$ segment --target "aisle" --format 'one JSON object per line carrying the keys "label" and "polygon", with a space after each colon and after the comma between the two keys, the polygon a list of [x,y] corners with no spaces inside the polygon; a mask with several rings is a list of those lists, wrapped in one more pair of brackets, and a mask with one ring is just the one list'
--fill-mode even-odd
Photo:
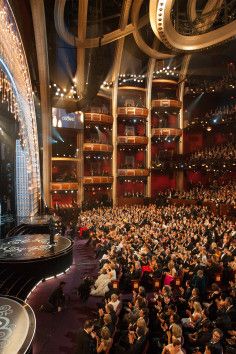
{"label": "aisle", "polygon": [[[37,326],[35,338],[33,346],[33,354],[61,354],[59,353],[73,354],[75,349],[75,344],[76,334],[86,318],[92,317],[91,312],[96,309],[97,298],[90,297],[86,304],[82,304],[76,293],[74,288],[78,286],[85,275],[96,276],[99,268],[98,262],[94,256],[94,252],[91,246],[86,244],[88,240],[78,240],[74,245],[74,258],[73,265],[67,273],[57,278],[50,279],[45,282],[40,284],[30,296],[27,302],[31,305],[36,315]],[[52,314],[39,311],[41,304],[45,304],[51,292],[62,280],[66,282],[64,292],[70,296],[66,309],[59,313]]]}

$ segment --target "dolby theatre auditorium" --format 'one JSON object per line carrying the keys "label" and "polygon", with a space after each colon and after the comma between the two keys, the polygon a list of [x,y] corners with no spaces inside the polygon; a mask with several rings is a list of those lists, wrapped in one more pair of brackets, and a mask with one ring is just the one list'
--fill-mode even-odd
{"label": "dolby theatre auditorium", "polygon": [[0,0],[0,354],[30,353],[35,354],[96,354],[168,354],[230,354],[236,352],[236,227],[236,146],[235,142],[236,114],[236,0]]}

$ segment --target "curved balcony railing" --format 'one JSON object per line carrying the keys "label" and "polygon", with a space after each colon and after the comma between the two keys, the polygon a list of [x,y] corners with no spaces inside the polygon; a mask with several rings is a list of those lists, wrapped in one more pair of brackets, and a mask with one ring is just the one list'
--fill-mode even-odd
{"label": "curved balcony railing", "polygon": [[109,144],[92,143],[84,143],[83,146],[83,150],[84,152],[89,151],[106,152],[112,152],[113,150],[113,146]]}
{"label": "curved balcony railing", "polygon": [[120,144],[126,144],[133,145],[131,144],[140,145],[147,145],[148,143],[148,137],[144,136],[118,136],[117,139],[117,143]]}
{"label": "curved balcony railing", "polygon": [[152,100],[152,108],[175,108],[180,109],[182,106],[182,102],[176,99],[154,99],[156,100]]}
{"label": "curved balcony railing", "polygon": [[153,85],[159,85],[163,86],[164,84],[165,86],[174,85],[172,86],[178,85],[178,81],[171,79],[163,78],[159,78],[161,79],[153,79],[152,82]]}
{"label": "curved balcony railing", "polygon": [[173,128],[152,128],[152,137],[158,137],[162,136],[166,137],[169,136],[182,136],[182,131],[181,129]]}
{"label": "curved balcony railing", "polygon": [[79,185],[77,184],[79,183],[73,182],[51,182],[50,187],[50,188],[52,191],[61,190],[78,190]]}
{"label": "curved balcony railing", "polygon": [[119,177],[147,177],[149,174],[149,169],[145,168],[146,169],[118,169],[117,173]]}
{"label": "curved balcony railing", "polygon": [[85,123],[91,123],[91,122],[104,124],[108,124],[112,125],[113,121],[113,117],[110,115],[100,113],[96,113],[90,112],[92,113],[85,113],[84,118],[85,116]]}
{"label": "curved balcony railing", "polygon": [[137,107],[130,107],[124,106],[126,107],[118,107],[117,110],[117,115],[121,117],[133,117],[142,118],[146,119],[148,115],[148,110],[147,108]]}
{"label": "curved balcony railing", "polygon": [[83,181],[84,184],[111,184],[113,181],[113,177],[111,176],[84,176]]}

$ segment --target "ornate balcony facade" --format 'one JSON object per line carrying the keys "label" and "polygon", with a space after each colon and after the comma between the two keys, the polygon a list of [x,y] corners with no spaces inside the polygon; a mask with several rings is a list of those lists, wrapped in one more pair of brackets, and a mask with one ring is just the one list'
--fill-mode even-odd
{"label": "ornate balcony facade", "polygon": [[84,143],[83,146],[83,151],[86,152],[92,152],[90,151],[99,152],[112,152],[113,150],[113,146],[108,144],[92,143]]}
{"label": "ornate balcony facade", "polygon": [[113,177],[111,176],[85,176],[83,179],[83,183],[86,184],[111,184],[113,181]]}
{"label": "ornate balcony facade", "polygon": [[117,143],[125,145],[125,144],[130,145],[147,145],[148,143],[148,137],[144,136],[118,136],[117,139]]}
{"label": "ornate balcony facade", "polygon": [[72,182],[52,182],[50,185],[50,186],[51,191],[55,191],[62,190],[60,191],[67,190],[78,190],[79,187],[78,183]]}
{"label": "ornate balcony facade", "polygon": [[181,129],[173,128],[152,128],[152,137],[156,137],[165,136],[163,137],[172,136],[182,136],[182,131]]}
{"label": "ornate balcony facade", "polygon": [[182,102],[176,99],[156,99],[152,100],[152,108],[161,108],[163,109],[168,108],[181,109],[182,107]]}
{"label": "ornate balcony facade", "polygon": [[117,113],[118,117],[129,117],[133,118],[134,117],[146,119],[148,115],[148,110],[147,108],[135,107],[118,107],[117,109]]}
{"label": "ornate balcony facade", "polygon": [[90,112],[92,113],[85,113],[85,123],[93,123],[108,124],[112,125],[113,121],[113,117],[109,115],[100,113],[96,113]]}
{"label": "ornate balcony facade", "polygon": [[147,169],[118,169],[117,173],[119,177],[147,177],[149,174],[149,170]]}

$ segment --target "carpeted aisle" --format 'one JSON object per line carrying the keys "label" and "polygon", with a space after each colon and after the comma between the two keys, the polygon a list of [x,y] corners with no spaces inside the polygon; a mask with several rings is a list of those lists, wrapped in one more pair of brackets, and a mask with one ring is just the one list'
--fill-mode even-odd
{"label": "carpeted aisle", "polygon": [[[97,309],[96,304],[99,299],[94,297],[90,297],[86,304],[82,303],[76,293],[75,289],[81,282],[85,275],[94,276],[96,277],[99,267],[98,261],[95,259],[94,252],[91,246],[87,244],[87,240],[80,240],[75,242],[74,247],[74,258],[73,265],[67,273],[57,278],[50,279],[38,286],[30,296],[27,301],[32,307],[36,315],[37,326],[35,338],[33,346],[33,354],[58,354],[62,353],[71,354],[75,352],[76,334],[83,323],[85,319],[95,317],[91,312]],[[66,308],[61,312],[53,314],[39,311],[40,305],[47,303],[47,300],[52,291],[62,280],[66,282],[64,291],[68,298]]]}

